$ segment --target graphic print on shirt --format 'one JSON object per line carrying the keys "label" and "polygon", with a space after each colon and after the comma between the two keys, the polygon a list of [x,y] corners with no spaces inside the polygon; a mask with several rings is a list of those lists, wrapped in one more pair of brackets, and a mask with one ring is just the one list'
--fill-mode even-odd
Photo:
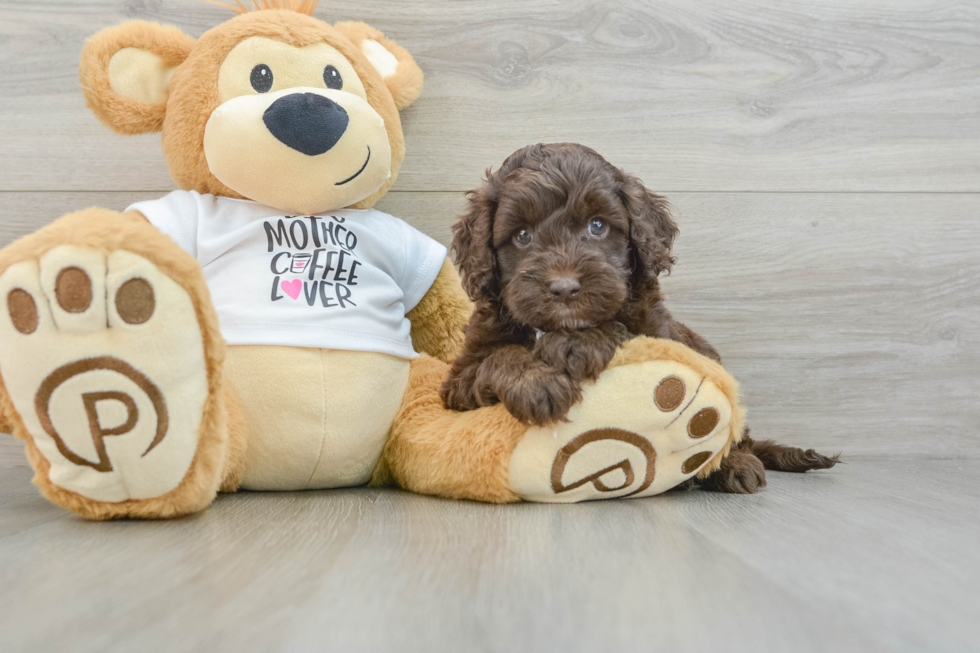
{"label": "graphic print on shirt", "polygon": [[339,209],[322,214],[292,214],[250,201],[204,195],[192,191],[174,191],[163,198],[135,203],[127,209],[139,212],[201,265],[226,343],[233,345],[268,345],[379,352],[403,358],[417,357],[411,338],[411,323],[407,315],[431,288],[448,254],[445,247],[404,221],[374,209]]}
{"label": "graphic print on shirt", "polygon": [[357,269],[362,265],[357,252],[358,235],[345,223],[346,218],[333,216],[283,216],[282,218],[263,221],[270,257],[271,289],[271,301],[305,301],[311,307],[317,306],[329,309],[343,309],[357,305],[355,296],[358,283]]}

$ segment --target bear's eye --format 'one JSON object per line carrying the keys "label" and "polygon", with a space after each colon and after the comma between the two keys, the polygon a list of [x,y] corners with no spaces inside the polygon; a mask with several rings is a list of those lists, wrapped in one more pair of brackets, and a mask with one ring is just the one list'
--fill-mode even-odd
{"label": "bear's eye", "polygon": [[332,65],[327,65],[324,70],[323,75],[324,82],[327,88],[338,90],[342,88],[343,82],[340,72]]}
{"label": "bear's eye", "polygon": [[272,88],[273,82],[273,75],[271,70],[266,64],[259,64],[252,69],[250,79],[251,85],[255,91],[262,93],[266,93]]}

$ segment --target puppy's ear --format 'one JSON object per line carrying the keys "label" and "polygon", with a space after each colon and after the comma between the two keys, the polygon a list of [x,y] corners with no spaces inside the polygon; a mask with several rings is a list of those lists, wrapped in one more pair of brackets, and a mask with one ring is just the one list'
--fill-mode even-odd
{"label": "puppy's ear", "polygon": [[646,278],[653,279],[663,272],[669,273],[675,260],[671,255],[672,245],[678,233],[678,228],[669,212],[669,204],[666,199],[649,191],[638,178],[622,172],[620,195],[629,216],[631,245],[633,250],[634,266],[639,268]]}
{"label": "puppy's ear", "polygon": [[524,147],[509,156],[495,174],[488,168],[485,184],[481,187],[467,192],[467,210],[453,227],[452,249],[456,252],[456,262],[462,274],[463,287],[473,302],[483,297],[496,295],[499,290],[499,273],[496,260],[496,251],[493,245],[493,235],[494,219],[497,208],[500,187],[507,176],[522,166],[529,156],[540,155],[542,146],[538,144]]}
{"label": "puppy's ear", "polygon": [[467,192],[467,209],[452,229],[454,236],[451,248],[456,252],[456,261],[461,273],[463,287],[470,299],[474,302],[481,298],[496,292],[497,268],[496,257],[492,242],[493,220],[497,202],[491,198],[491,186],[493,178],[488,171],[488,182],[482,187]]}
{"label": "puppy's ear", "polygon": [[88,39],[83,47],[79,71],[81,84],[89,107],[101,121],[116,132],[129,135],[162,130],[171,78],[176,67],[184,61],[194,46],[195,40],[175,27],[140,21],[128,21],[117,26],[104,29]]}

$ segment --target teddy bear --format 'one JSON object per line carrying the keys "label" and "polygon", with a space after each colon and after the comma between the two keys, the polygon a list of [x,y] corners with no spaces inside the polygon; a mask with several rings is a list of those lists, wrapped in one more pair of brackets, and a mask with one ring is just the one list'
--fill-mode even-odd
{"label": "teddy bear", "polygon": [[[393,185],[406,152],[399,112],[418,98],[424,75],[409,53],[366,23],[329,23],[313,17],[315,0],[264,0],[194,39],[173,27],[133,20],[101,31],[84,44],[79,74],[88,106],[103,123],[121,135],[162,131],[162,151],[179,190],[118,212],[93,207],[63,217],[0,251],[0,409],[6,429],[22,441],[43,497],[88,519],[169,517],[203,511],[220,491],[321,489],[373,484],[446,497],[499,503],[523,500],[561,502],[654,495],[716,468],[743,430],[736,382],[720,365],[677,343],[643,337],[626,343],[564,422],[543,426],[520,423],[499,404],[461,413],[445,409],[438,390],[460,348],[472,307],[445,247],[399,219],[371,208]],[[690,429],[691,415],[714,414],[710,428]]]}

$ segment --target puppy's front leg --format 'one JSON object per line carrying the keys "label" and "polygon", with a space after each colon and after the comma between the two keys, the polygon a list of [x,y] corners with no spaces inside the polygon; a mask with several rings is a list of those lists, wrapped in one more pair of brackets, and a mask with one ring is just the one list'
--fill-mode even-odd
{"label": "puppy's front leg", "polygon": [[477,302],[474,311],[466,328],[466,336],[462,351],[452,365],[449,375],[441,387],[440,394],[447,408],[459,411],[474,410],[487,403],[480,404],[477,399],[481,393],[476,387],[477,373],[484,361],[499,349],[529,339],[531,335],[510,329],[501,321],[499,306],[492,302],[483,300]]}
{"label": "puppy's front leg", "polygon": [[697,482],[704,489],[710,491],[739,494],[755,494],[761,488],[766,486],[765,470],[762,461],[750,451],[734,448],[722,462],[720,467],[708,477]]}
{"label": "puppy's front leg", "polygon": [[596,327],[579,330],[558,330],[544,333],[538,340],[534,349],[534,356],[555,369],[564,371],[576,381],[593,381],[597,379],[613,357],[617,348],[632,337],[626,328],[621,322],[609,321]]}
{"label": "puppy's front leg", "polygon": [[535,358],[529,350],[522,346],[512,345],[495,351],[482,362],[477,370],[474,391],[479,405],[491,405],[501,401],[515,418],[524,423],[542,425],[564,419],[571,407],[581,399],[581,388],[578,382],[559,369],[554,368]]}

